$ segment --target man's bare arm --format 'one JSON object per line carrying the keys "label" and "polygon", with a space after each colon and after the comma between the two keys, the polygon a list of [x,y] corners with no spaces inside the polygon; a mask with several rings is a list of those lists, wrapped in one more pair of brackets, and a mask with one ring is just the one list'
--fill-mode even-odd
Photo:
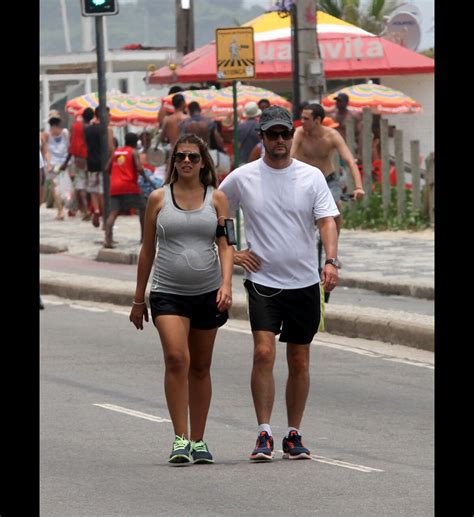
{"label": "man's bare arm", "polygon": [[355,187],[354,194],[356,199],[362,198],[365,193],[362,186],[362,181],[360,173],[355,160],[350,150],[344,140],[338,132],[334,131],[333,137],[335,143],[335,147],[341,157],[347,164],[352,175]]}
{"label": "man's bare arm", "polygon": [[302,140],[302,132],[303,130],[301,128],[297,128],[294,135],[290,152],[290,156],[295,158],[298,159],[298,155],[300,147]]}

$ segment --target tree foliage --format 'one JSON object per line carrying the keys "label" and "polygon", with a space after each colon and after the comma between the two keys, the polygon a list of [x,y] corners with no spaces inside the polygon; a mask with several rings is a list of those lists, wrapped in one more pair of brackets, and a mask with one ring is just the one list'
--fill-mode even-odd
{"label": "tree foliage", "polygon": [[384,17],[389,15],[399,6],[403,3],[401,0],[370,0],[367,4],[361,5],[360,0],[320,0],[318,3],[320,9],[325,12],[355,25],[374,34],[380,34],[384,28]]}

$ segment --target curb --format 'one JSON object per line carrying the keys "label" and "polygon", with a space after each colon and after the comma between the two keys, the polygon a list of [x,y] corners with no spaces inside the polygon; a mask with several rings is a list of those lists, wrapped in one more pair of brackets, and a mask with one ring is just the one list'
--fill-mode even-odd
{"label": "curb", "polygon": [[[416,317],[393,319],[392,312],[373,309],[371,315],[364,310],[357,307],[326,304],[325,321],[326,331],[332,334],[350,337],[376,340],[430,351],[434,351],[434,325],[430,324],[428,318]],[[44,295],[48,294],[70,299],[81,300],[86,300],[125,306],[129,307],[135,291],[135,282],[120,282],[102,278],[62,274],[45,271],[41,271],[40,292]],[[234,303],[229,312],[231,319],[248,320],[247,307],[245,296],[234,297]]]}
{"label": "curb", "polygon": [[434,287],[429,285],[417,284],[405,284],[388,279],[381,280],[359,277],[361,276],[356,277],[349,275],[340,275],[338,286],[341,286],[364,289],[374,291],[382,294],[393,295],[408,296],[430,300],[434,300]]}
{"label": "curb", "polygon": [[[368,290],[388,295],[410,296],[412,297],[430,300],[434,300],[434,287],[430,285],[421,283],[415,284],[409,284],[395,281],[391,279],[372,279],[358,275],[342,274],[339,279],[338,285],[351,288],[356,288]],[[100,249],[95,260],[103,262],[126,264],[138,264],[138,257],[137,253],[106,249]],[[40,248],[40,253],[58,253],[63,251],[67,251],[67,247],[64,249],[49,245],[42,245],[50,249],[55,249],[58,251],[43,251]],[[239,275],[243,275],[243,268],[234,265],[233,273]]]}
{"label": "curb", "polygon": [[46,244],[40,243],[40,247],[39,249],[40,253],[47,254],[51,254],[62,253],[68,251],[68,246],[66,245],[58,245]]}

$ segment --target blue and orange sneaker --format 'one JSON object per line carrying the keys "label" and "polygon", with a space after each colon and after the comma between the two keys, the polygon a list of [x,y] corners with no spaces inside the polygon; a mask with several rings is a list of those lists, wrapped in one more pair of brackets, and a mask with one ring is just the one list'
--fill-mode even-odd
{"label": "blue and orange sneaker", "polygon": [[310,451],[302,445],[302,438],[300,434],[296,431],[292,429],[289,434],[288,438],[283,438],[282,446],[283,450],[283,458],[288,459],[311,459]]}
{"label": "blue and orange sneaker", "polygon": [[252,461],[257,462],[272,461],[274,456],[273,447],[273,437],[269,435],[266,431],[261,431],[258,437],[256,442],[256,446],[249,458]]}

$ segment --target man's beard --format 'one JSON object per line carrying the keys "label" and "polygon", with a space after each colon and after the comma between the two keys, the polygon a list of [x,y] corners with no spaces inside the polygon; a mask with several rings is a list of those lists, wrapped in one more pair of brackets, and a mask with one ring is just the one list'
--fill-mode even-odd
{"label": "man's beard", "polygon": [[283,160],[288,158],[290,154],[290,150],[285,147],[285,152],[280,151],[276,152],[273,151],[268,149],[266,144],[264,143],[263,145],[265,149],[265,154],[269,154],[267,155],[273,160]]}

